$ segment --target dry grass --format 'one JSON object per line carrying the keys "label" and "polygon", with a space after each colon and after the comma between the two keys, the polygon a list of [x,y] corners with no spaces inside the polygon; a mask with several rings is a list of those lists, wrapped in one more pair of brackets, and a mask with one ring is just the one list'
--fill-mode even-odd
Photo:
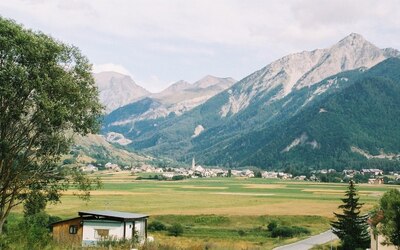
{"label": "dry grass", "polygon": [[287,186],[288,185],[278,184],[246,184],[242,186],[244,187],[242,188],[259,189],[269,189],[286,188]]}
{"label": "dry grass", "polygon": [[[316,215],[331,219],[340,204],[347,186],[346,184],[331,184],[258,179],[241,179],[229,178],[207,179],[194,179],[178,181],[135,180],[136,176],[132,176],[127,171],[115,173],[109,172],[103,172],[94,174],[102,177],[104,184],[104,189],[92,192],[91,202],[87,203],[83,202],[73,195],[73,191],[66,192],[62,199],[62,204],[51,205],[46,209],[50,214],[65,217],[76,216],[78,211],[85,210],[101,210],[105,209],[149,214],[151,219],[163,215],[169,217],[176,215],[204,215],[235,216],[245,219],[252,216],[305,216]],[[221,239],[215,238],[177,237],[169,237],[164,234],[156,235],[157,243],[165,247],[161,249],[270,249],[277,245],[283,244],[283,242],[270,242],[266,239],[262,242],[251,242],[241,240],[239,236]],[[379,185],[359,185],[360,201],[365,203],[362,211],[366,212],[374,206],[382,193],[392,187]],[[328,226],[322,223],[314,233],[325,230]],[[294,240],[286,240],[285,244]],[[315,224],[309,226],[315,229]],[[243,225],[237,224],[238,229]]]}

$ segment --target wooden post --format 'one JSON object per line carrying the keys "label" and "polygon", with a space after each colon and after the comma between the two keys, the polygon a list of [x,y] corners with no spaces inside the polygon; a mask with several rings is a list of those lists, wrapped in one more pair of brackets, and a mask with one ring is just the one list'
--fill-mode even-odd
{"label": "wooden post", "polygon": [[125,241],[126,237],[126,223],[124,220],[124,225],[123,238]]}
{"label": "wooden post", "polygon": [[147,217],[145,220],[145,240],[147,240]]}
{"label": "wooden post", "polygon": [[134,240],[135,234],[135,221],[133,221],[132,224],[133,228],[132,229],[132,240]]}

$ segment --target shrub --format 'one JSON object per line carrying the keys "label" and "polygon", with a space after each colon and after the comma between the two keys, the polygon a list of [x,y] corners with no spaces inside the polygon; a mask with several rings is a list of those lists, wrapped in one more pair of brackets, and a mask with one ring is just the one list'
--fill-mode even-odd
{"label": "shrub", "polygon": [[170,228],[169,226],[168,231],[169,235],[177,237],[178,236],[182,235],[184,230],[181,224],[177,223],[175,224],[173,224]]}
{"label": "shrub", "polygon": [[246,234],[244,230],[241,229],[239,230],[238,231],[239,236],[244,236]]}
{"label": "shrub", "polygon": [[310,230],[309,230],[306,228],[296,226],[290,227],[283,226],[281,227],[277,227],[272,231],[271,236],[274,237],[292,237],[297,236],[303,234],[310,234]]}
{"label": "shrub", "polygon": [[271,236],[275,238],[276,237],[293,237],[294,235],[294,230],[292,228],[283,226],[284,227],[278,227],[273,230]]}
{"label": "shrub", "polygon": [[186,178],[182,175],[177,175],[175,176],[174,177],[173,175],[172,180],[176,181],[177,180],[183,180]]}
{"label": "shrub", "polygon": [[272,232],[276,227],[277,229],[277,222],[276,221],[272,221],[268,224],[267,228],[269,229],[267,230]]}
{"label": "shrub", "polygon": [[295,235],[305,234],[309,234],[312,232],[308,229],[303,227],[295,226],[293,226],[292,228],[293,230]]}
{"label": "shrub", "polygon": [[167,227],[162,222],[158,221],[154,221],[150,223],[149,222],[148,229],[150,231],[162,231],[167,229]]}

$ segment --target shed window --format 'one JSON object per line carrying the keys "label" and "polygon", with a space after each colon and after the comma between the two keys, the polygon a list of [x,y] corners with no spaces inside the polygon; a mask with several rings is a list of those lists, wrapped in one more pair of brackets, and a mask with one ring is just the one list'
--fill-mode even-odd
{"label": "shed window", "polygon": [[100,239],[107,239],[109,235],[109,229],[95,229],[95,238]]}
{"label": "shed window", "polygon": [[78,226],[76,225],[70,225],[69,229],[69,233],[72,234],[77,234],[78,228]]}

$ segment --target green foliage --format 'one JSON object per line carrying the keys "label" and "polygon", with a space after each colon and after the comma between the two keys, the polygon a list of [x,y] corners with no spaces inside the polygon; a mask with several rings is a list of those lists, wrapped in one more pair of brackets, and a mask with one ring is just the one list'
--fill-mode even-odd
{"label": "green foliage", "polygon": [[158,220],[154,221],[148,224],[148,230],[151,231],[162,231],[167,230],[167,228],[165,224],[160,221],[156,221]]}
{"label": "green foliage", "polygon": [[186,177],[182,175],[174,175],[172,178],[172,180],[176,181],[177,180],[184,180]]}
{"label": "green foliage", "polygon": [[40,192],[36,190],[35,190],[30,193],[29,193],[27,198],[25,199],[24,206],[24,216],[26,217],[37,214],[44,211],[45,208],[47,203],[47,199],[45,195],[44,195]]}
{"label": "green foliage", "polygon": [[310,231],[306,228],[295,226],[291,227],[283,226],[282,226],[274,228],[271,232],[271,236],[275,238],[278,237],[284,237],[288,238],[304,234],[310,234]]}
{"label": "green foliage", "polygon": [[99,177],[93,178],[88,178],[85,174],[78,170],[78,169],[75,168],[70,171],[69,172],[69,178],[65,180],[72,182],[71,183],[76,187],[77,191],[77,192],[73,193],[83,200],[88,201],[90,200],[90,191],[94,190],[99,189],[102,187],[102,183]]}
{"label": "green foliage", "polygon": [[241,236],[241,237],[246,235],[246,233],[243,229],[239,229],[241,230],[238,230],[238,235]]}
{"label": "green foliage", "polygon": [[210,215],[199,215],[194,218],[194,223],[202,225],[218,225],[223,224],[229,222],[229,218],[225,217],[226,216]]}
{"label": "green foliage", "polygon": [[51,237],[49,225],[51,223],[57,218],[50,216],[42,211],[31,215],[24,216],[22,220],[15,220],[13,224],[7,225],[7,230],[0,238],[0,249],[13,249],[30,250],[34,250],[51,249],[52,238]]}
{"label": "green foliage", "polygon": [[272,221],[268,224],[267,229],[268,227],[268,231],[273,231],[276,227],[277,229],[277,225],[278,226],[276,221]]}
{"label": "green foliage", "polygon": [[384,194],[381,199],[379,204],[380,208],[383,213],[383,218],[381,224],[380,230],[382,234],[386,237],[388,245],[389,244],[395,245],[398,249],[400,246],[400,191],[397,189],[391,189]]}
{"label": "green foliage", "polygon": [[72,164],[76,163],[76,158],[68,158],[64,160],[63,163],[65,165]]}
{"label": "green foliage", "polygon": [[176,223],[174,224],[168,228],[168,231],[169,235],[177,237],[177,236],[181,236],[183,234],[184,230],[182,225],[178,223]]}
{"label": "green foliage", "polygon": [[254,177],[257,178],[262,178],[262,174],[261,171],[257,170],[255,170],[254,173]]}
{"label": "green foliage", "polygon": [[14,22],[0,17],[0,55],[1,59],[0,76],[0,166],[1,170],[0,181],[0,231],[7,216],[14,207],[23,202],[30,190],[39,190],[50,199],[58,199],[61,190],[65,190],[68,186],[68,169],[60,167],[58,163],[62,154],[68,153],[72,141],[71,132],[84,135],[98,130],[99,124],[98,119],[102,109],[98,99],[98,94],[91,72],[91,66],[86,57],[81,54],[78,48],[60,42],[40,32],[35,32],[25,29]]}
{"label": "green foliage", "polygon": [[359,202],[359,197],[357,197],[357,192],[353,181],[349,181],[349,185],[345,195],[347,197],[342,199],[343,204],[338,207],[343,210],[343,214],[334,213],[337,220],[331,222],[332,230],[338,237],[342,242],[342,246],[344,250],[351,250],[359,248],[364,248],[362,249],[369,248],[370,240],[367,221],[368,215],[360,215],[360,209],[363,204]]}
{"label": "green foliage", "polygon": [[117,239],[113,237],[112,237],[105,239],[98,242],[98,246],[102,247],[106,249],[129,249],[137,244],[137,240],[133,239],[134,240],[121,239]]}

